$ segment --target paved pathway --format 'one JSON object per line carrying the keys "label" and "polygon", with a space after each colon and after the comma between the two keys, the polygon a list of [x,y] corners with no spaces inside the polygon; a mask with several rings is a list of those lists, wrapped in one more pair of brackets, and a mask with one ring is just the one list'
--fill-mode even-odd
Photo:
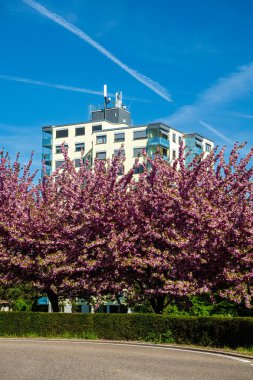
{"label": "paved pathway", "polygon": [[217,354],[203,353],[151,346],[119,344],[87,341],[73,341],[9,339],[0,339],[0,380],[7,380],[68,380],[103,380],[109,379],[118,380],[159,380],[163,379],[180,380],[253,380],[253,360],[224,356]]}

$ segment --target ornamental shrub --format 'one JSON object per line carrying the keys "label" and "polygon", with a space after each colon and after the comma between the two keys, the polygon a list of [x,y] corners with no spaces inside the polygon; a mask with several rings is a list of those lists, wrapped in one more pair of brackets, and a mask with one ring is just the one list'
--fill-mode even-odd
{"label": "ornamental shrub", "polygon": [[173,317],[164,315],[148,314],[84,314],[78,313],[74,314],[54,313],[10,312],[0,312],[0,336],[21,336],[62,337],[88,339],[135,340],[151,341],[157,343],[195,344],[200,346],[223,347],[228,347],[232,348],[241,347],[250,348],[253,344],[253,317],[238,317],[234,318],[220,317],[200,317],[178,316]]}

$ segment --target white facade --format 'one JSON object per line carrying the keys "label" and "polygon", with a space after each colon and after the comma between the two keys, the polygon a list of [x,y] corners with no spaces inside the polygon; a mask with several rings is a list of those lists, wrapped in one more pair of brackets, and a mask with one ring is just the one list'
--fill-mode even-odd
{"label": "white facade", "polygon": [[76,168],[80,166],[80,160],[82,156],[92,164],[96,158],[101,159],[109,159],[121,149],[124,150],[125,157],[124,168],[125,172],[129,171],[134,165],[136,157],[140,157],[145,149],[150,157],[156,152],[158,147],[164,159],[171,162],[178,157],[180,143],[181,139],[190,153],[188,161],[192,160],[194,156],[203,152],[207,152],[214,148],[213,142],[197,134],[185,134],[169,126],[159,122],[146,125],[139,125],[135,126],[131,125],[130,114],[120,102],[116,103],[117,107],[107,108],[101,110],[93,111],[91,121],[81,123],[43,127],[43,159],[45,162],[48,175],[63,163],[63,156],[61,150],[61,146],[63,142],[68,149],[68,155],[75,163]]}

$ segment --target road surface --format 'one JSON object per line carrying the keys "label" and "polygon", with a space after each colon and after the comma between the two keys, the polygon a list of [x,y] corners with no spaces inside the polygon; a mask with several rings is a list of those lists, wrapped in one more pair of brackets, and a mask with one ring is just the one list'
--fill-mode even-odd
{"label": "road surface", "polygon": [[138,345],[118,344],[103,342],[61,340],[17,339],[0,339],[0,380],[65,380],[69,379],[74,380],[103,380],[107,379],[120,380],[210,380],[253,380],[253,360],[224,356],[217,354],[196,352],[163,347]]}

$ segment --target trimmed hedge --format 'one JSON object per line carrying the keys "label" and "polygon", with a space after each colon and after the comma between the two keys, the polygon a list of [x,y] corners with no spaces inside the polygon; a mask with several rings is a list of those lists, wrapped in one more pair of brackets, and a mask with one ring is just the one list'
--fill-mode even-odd
{"label": "trimmed hedge", "polygon": [[219,317],[172,317],[164,315],[146,314],[79,314],[19,312],[0,312],[0,336],[27,336],[56,337],[91,338],[121,340],[148,340],[160,342],[201,345],[199,346],[229,347],[231,348],[242,347],[248,348],[253,346],[253,318],[247,318],[239,317],[235,318]]}

